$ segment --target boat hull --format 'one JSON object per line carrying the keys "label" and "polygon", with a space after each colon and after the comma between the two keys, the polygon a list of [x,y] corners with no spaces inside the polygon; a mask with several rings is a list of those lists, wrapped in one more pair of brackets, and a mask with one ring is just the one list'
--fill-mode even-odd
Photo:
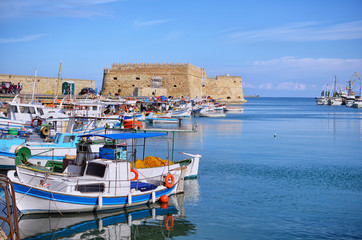
{"label": "boat hull", "polygon": [[[12,184],[16,193],[17,205],[18,209],[24,214],[43,213],[54,213],[87,212],[109,210],[133,207],[149,203],[153,203],[152,191],[148,191],[141,194],[134,195],[132,196],[108,196],[100,194],[70,194],[53,191],[43,187],[37,187],[20,183],[13,180]],[[172,188],[158,187],[160,190],[154,189],[156,202],[161,196],[173,194],[177,185],[175,184]],[[129,197],[133,200],[129,201]]]}

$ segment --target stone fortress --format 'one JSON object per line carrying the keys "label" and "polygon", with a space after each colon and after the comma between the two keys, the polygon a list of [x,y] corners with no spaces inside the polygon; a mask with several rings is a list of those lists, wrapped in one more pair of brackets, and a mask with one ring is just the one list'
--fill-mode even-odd
{"label": "stone fortress", "polygon": [[103,95],[112,94],[110,95],[118,94],[122,96],[157,96],[162,95],[175,98],[186,97],[196,98],[195,97],[207,96],[227,102],[241,103],[245,102],[242,85],[242,78],[239,76],[220,75],[215,78],[208,78],[205,70],[188,63],[184,64],[150,64],[146,63],[140,64],[118,64],[112,64],[110,69],[105,68],[102,87]]}
{"label": "stone fortress", "polygon": [[[242,85],[242,78],[239,76],[219,75],[214,78],[208,78],[205,70],[188,63],[176,64],[159,64],[155,63],[145,64],[120,64],[112,64],[110,69],[105,68],[104,73],[102,87],[102,94],[106,96],[110,93],[112,97],[116,94],[124,97],[131,96],[163,96],[176,98],[183,97],[190,97],[192,98],[204,96],[209,96],[224,102],[233,103],[241,103],[245,102]],[[60,80],[58,86],[58,78],[54,77],[36,77],[35,94],[52,94],[56,92],[58,87],[58,93],[61,94],[62,90],[62,84],[67,81],[75,83],[74,93],[78,94],[82,88],[87,87],[95,88],[95,80],[71,79],[69,78]],[[21,93],[30,94],[33,92],[34,80],[34,76],[4,74],[0,74],[0,82],[6,82],[10,81],[14,84],[21,83],[23,87]]]}

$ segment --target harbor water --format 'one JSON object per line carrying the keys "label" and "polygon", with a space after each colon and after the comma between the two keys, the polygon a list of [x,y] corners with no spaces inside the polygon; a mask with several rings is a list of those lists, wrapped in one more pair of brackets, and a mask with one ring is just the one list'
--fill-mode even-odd
{"label": "harbor water", "polygon": [[[313,98],[250,98],[244,106],[244,113],[230,113],[224,118],[196,118],[197,132],[189,132],[175,133],[175,160],[183,158],[177,152],[198,153],[202,155],[199,171],[199,178],[185,181],[186,193],[170,197],[169,208],[153,206],[126,212],[93,213],[89,214],[28,216],[20,220],[20,230],[25,238],[32,239],[362,239],[362,110],[343,106],[317,106]],[[194,120],[182,120],[181,128],[185,129],[190,128]],[[169,125],[159,125],[154,127],[165,128]]]}

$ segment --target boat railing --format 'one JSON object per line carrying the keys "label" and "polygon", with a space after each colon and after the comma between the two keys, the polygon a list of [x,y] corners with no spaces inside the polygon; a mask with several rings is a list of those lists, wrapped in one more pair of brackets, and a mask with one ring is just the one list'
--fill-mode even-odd
{"label": "boat railing", "polygon": [[125,191],[129,191],[132,189],[138,190],[142,190],[146,185],[150,189],[154,189],[164,184],[164,180],[162,176],[157,178],[140,179],[132,181],[126,180],[111,180],[91,179],[93,178],[85,179],[79,179],[72,184],[67,184],[65,185],[61,184],[52,186],[50,183],[50,190],[61,191],[68,191],[66,192],[78,191],[82,193],[110,193],[108,194],[117,193],[121,188]]}

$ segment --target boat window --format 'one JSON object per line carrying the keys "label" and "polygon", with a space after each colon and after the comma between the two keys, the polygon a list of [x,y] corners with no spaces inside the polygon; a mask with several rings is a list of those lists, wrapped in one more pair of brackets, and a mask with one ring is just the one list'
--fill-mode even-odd
{"label": "boat window", "polygon": [[64,136],[63,143],[65,143],[74,142],[75,138],[75,136],[73,135],[67,135],[69,136]]}
{"label": "boat window", "polygon": [[88,184],[76,185],[75,189],[76,191],[80,191],[82,193],[99,192],[104,192],[105,186],[103,183],[95,183],[93,184]]}
{"label": "boat window", "polygon": [[17,106],[12,106],[12,110],[14,113],[18,113],[18,111]]}
{"label": "boat window", "polygon": [[102,178],[104,177],[106,166],[102,164],[97,163],[89,162],[87,168],[86,175],[94,176]]}
{"label": "boat window", "polygon": [[24,113],[24,107],[23,106],[19,106],[20,112],[20,113]]}
{"label": "boat window", "polygon": [[42,108],[37,108],[37,110],[40,115],[44,115]]}
{"label": "boat window", "polygon": [[31,107],[27,107],[25,109],[27,108],[27,111],[24,111],[31,114],[35,114],[35,108]]}
{"label": "boat window", "polygon": [[93,110],[97,110],[97,106],[93,106]]}

